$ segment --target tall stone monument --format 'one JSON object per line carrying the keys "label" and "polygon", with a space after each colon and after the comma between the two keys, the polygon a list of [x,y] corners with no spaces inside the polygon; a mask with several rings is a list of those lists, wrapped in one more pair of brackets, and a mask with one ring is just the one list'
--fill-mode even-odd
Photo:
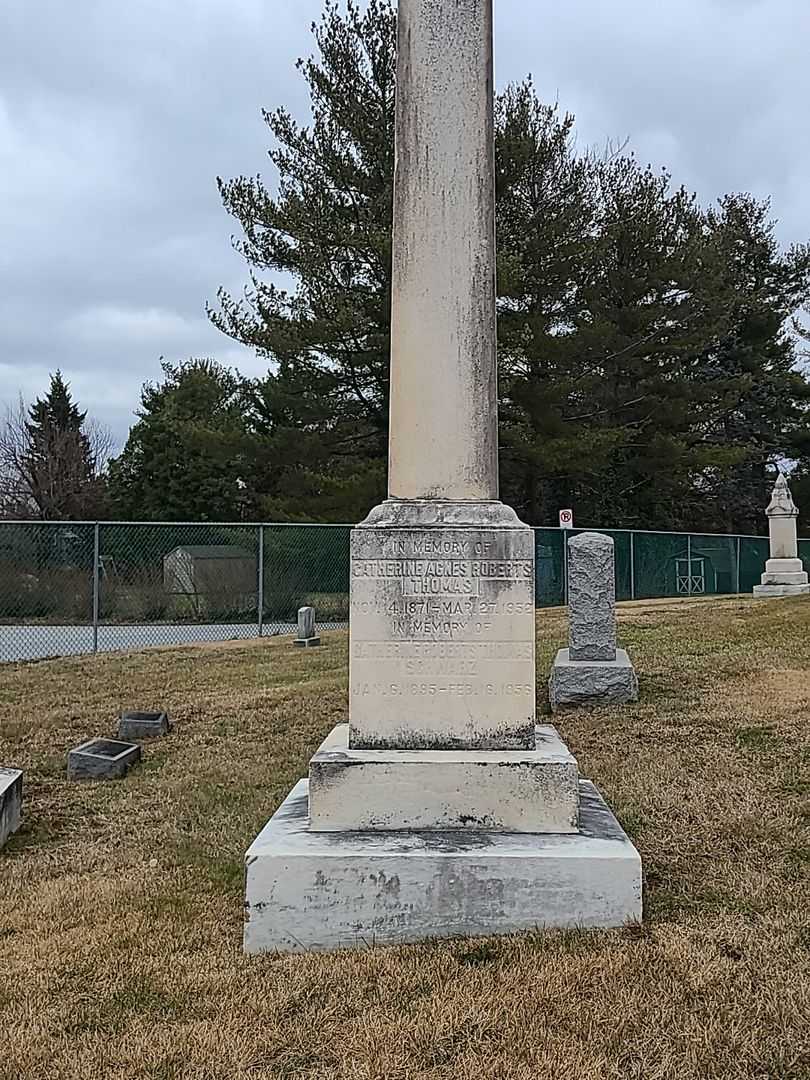
{"label": "tall stone monument", "polygon": [[615,546],[612,538],[604,534],[588,532],[571,538],[568,545],[569,648],[560,650],[556,658],[549,684],[549,699],[553,711],[580,705],[625,704],[637,700],[639,687],[636,674],[627,652],[617,647],[617,631],[615,609]]}
{"label": "tall stone monument", "polygon": [[640,858],[593,786],[579,779],[577,764],[552,728],[536,726],[534,535],[498,498],[492,0],[400,0],[394,209],[389,497],[352,533],[349,723],[335,729],[310,763],[310,778],[299,783],[247,852],[245,949],[249,952],[327,948],[472,933],[498,933],[539,926],[614,926],[641,917]]}
{"label": "tall stone monument", "polygon": [[753,588],[754,596],[758,598],[770,598],[810,594],[810,579],[798,554],[797,522],[799,511],[794,502],[785,476],[780,472],[766,513],[769,521],[770,555],[760,586]]}

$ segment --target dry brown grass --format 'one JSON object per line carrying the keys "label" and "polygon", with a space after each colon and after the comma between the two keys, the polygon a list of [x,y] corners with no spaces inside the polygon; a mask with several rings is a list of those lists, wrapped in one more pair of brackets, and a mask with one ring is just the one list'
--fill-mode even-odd
{"label": "dry brown grass", "polygon": [[[764,1080],[807,1080],[810,1064],[810,602],[639,603],[622,609],[623,633],[643,677],[643,699],[636,708],[570,713],[560,725],[587,774],[602,787],[643,853],[647,877],[647,920],[641,929],[609,934],[524,935],[514,939],[454,942],[335,955],[245,959],[241,953],[242,852],[305,766],[324,733],[346,715],[346,638],[333,634],[320,652],[298,652],[280,640],[0,668],[0,762],[26,769],[25,827],[0,857],[0,1079],[11,1080],[338,1078],[557,1080],[760,1078]],[[174,737],[148,747],[144,766],[120,784],[68,785],[64,779],[65,750],[90,735],[108,732],[120,707],[165,705],[177,722]],[[539,614],[540,669],[545,672],[565,630],[562,612]]]}

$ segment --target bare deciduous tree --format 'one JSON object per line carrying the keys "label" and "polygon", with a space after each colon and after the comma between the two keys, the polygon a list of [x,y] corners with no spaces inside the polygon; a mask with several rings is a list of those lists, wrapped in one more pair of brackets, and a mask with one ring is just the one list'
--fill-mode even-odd
{"label": "bare deciduous tree", "polygon": [[44,439],[34,439],[30,411],[21,395],[16,404],[8,407],[0,424],[0,518],[52,520],[82,519],[96,516],[104,505],[105,497],[104,471],[114,445],[111,433],[104,425],[93,419],[83,420],[80,430],[49,425]]}

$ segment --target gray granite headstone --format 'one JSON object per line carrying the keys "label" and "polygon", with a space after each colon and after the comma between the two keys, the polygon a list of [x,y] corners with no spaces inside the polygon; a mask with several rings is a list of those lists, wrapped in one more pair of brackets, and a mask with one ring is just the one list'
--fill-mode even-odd
{"label": "gray granite headstone", "polygon": [[639,688],[637,676],[627,652],[617,648],[617,631],[615,607],[615,564],[614,543],[611,537],[595,533],[583,533],[571,539],[568,546],[570,648],[561,650],[557,655],[549,683],[549,699],[552,711],[589,704],[596,705],[612,705],[637,701]]}
{"label": "gray granite headstone", "polygon": [[568,575],[570,634],[570,661],[615,661],[617,649],[617,636],[615,612],[615,559],[613,538],[601,534],[588,532],[572,538],[569,543]]}

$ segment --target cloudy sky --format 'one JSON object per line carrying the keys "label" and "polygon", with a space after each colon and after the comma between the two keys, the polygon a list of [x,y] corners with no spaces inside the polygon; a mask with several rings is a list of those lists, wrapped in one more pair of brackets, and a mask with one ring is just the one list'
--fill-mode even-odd
{"label": "cloudy sky", "polygon": [[[29,399],[45,389],[49,370],[61,366],[83,406],[110,425],[120,443],[125,437],[142,382],[159,375],[159,359],[209,355],[257,374],[263,365],[208,325],[204,309],[221,283],[238,292],[247,275],[229,243],[233,225],[219,203],[214,177],[261,173],[271,179],[260,107],[284,104],[305,119],[308,101],[294,59],[311,51],[310,24],[323,7],[317,0],[0,0],[0,407],[21,392]],[[802,0],[495,0],[498,84],[532,73],[540,93],[578,115],[578,140],[585,146],[628,136],[640,159],[668,167],[707,202],[732,189],[771,196],[784,243],[810,239],[810,63],[810,2]]]}

